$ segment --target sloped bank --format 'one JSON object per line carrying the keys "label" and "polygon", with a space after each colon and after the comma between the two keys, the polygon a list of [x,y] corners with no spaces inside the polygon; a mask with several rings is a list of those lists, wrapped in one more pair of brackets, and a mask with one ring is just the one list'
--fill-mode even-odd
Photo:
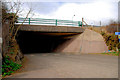
{"label": "sloped bank", "polygon": [[63,44],[58,47],[55,51],[56,52],[60,52],[67,53],[65,52],[70,53],[85,53],[83,54],[92,53],[103,53],[108,51],[108,48],[104,41],[104,39],[101,34],[98,33],[94,31],[87,29],[81,34],[76,36],[70,40]]}

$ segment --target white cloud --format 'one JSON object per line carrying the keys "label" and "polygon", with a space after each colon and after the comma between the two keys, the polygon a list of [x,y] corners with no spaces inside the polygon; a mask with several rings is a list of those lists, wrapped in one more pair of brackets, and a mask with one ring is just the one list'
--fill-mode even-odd
{"label": "white cloud", "polygon": [[[100,0],[20,0],[19,1],[24,2],[91,2],[102,1]],[[120,0],[105,0],[103,1],[110,2],[116,2],[120,1]],[[4,1],[16,1],[16,2],[19,0],[3,0]]]}
{"label": "white cloud", "polygon": [[[99,25],[99,22],[102,21],[102,24],[106,24],[110,21],[108,20],[114,19],[112,20],[117,20],[118,15],[118,11],[117,2],[113,2],[110,0],[102,1],[96,0],[98,1],[90,0],[93,2],[89,2],[85,3],[87,2],[75,3],[66,3],[61,6],[58,6],[60,7],[55,9],[57,10],[52,11],[52,13],[46,11],[47,14],[40,14],[39,10],[38,12],[36,11],[33,13],[36,14],[32,17],[39,18],[44,18],[59,19],[74,20],[81,21],[82,17],[83,17],[88,24],[92,24]],[[75,15],[73,19],[73,17],[74,13]],[[48,9],[52,9],[50,8],[48,7]],[[36,9],[37,11],[38,6]],[[37,4],[40,5],[40,3]],[[117,1],[119,0],[114,0]],[[55,7],[57,6],[52,6]],[[24,13],[25,15],[25,12]]]}

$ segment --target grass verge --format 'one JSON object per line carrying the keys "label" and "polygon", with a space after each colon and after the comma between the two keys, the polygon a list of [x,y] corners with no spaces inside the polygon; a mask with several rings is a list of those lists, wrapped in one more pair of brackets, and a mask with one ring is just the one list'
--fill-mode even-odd
{"label": "grass verge", "polygon": [[119,56],[119,54],[120,52],[109,52],[107,53],[100,53],[102,54],[115,56]]}

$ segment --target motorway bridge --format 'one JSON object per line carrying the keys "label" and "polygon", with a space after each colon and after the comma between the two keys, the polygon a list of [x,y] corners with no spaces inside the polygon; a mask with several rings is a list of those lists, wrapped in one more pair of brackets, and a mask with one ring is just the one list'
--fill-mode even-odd
{"label": "motorway bridge", "polygon": [[20,28],[18,34],[17,40],[20,45],[22,51],[25,53],[36,52],[36,53],[39,52],[40,53],[45,52],[43,53],[53,52],[61,45],[65,43],[77,35],[78,35],[84,32],[84,29],[80,26],[82,26],[82,22],[80,21],[61,20],[55,19],[51,19],[35,18],[18,18],[18,22],[16,24],[17,27],[21,25],[22,24],[23,24]]}
{"label": "motorway bridge", "polygon": [[[18,23],[16,23],[16,25],[17,27],[21,25],[18,34],[16,38],[18,42],[23,53],[44,53],[57,52],[62,53],[66,52],[73,53],[96,53],[100,52],[101,53],[106,51],[107,50],[106,46],[104,42],[104,40],[101,35],[93,31],[87,30],[85,30],[82,26],[82,22],[80,21],[61,20],[54,19],[50,19],[34,18],[18,18]],[[101,48],[98,47],[101,45]],[[84,34],[81,33],[85,32],[84,33]],[[24,24],[22,25],[20,24]],[[97,49],[94,49],[95,48]]]}

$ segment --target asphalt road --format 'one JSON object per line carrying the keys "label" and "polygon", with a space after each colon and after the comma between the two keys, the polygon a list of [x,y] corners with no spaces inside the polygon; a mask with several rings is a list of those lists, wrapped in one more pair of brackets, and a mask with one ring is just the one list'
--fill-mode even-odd
{"label": "asphalt road", "polygon": [[118,78],[118,57],[116,56],[111,56],[99,54],[84,54],[80,55],[64,54],[56,54],[48,53],[46,54],[28,54],[24,55],[28,58],[28,61],[25,67],[23,72],[14,74],[14,75],[8,77],[15,78]]}

